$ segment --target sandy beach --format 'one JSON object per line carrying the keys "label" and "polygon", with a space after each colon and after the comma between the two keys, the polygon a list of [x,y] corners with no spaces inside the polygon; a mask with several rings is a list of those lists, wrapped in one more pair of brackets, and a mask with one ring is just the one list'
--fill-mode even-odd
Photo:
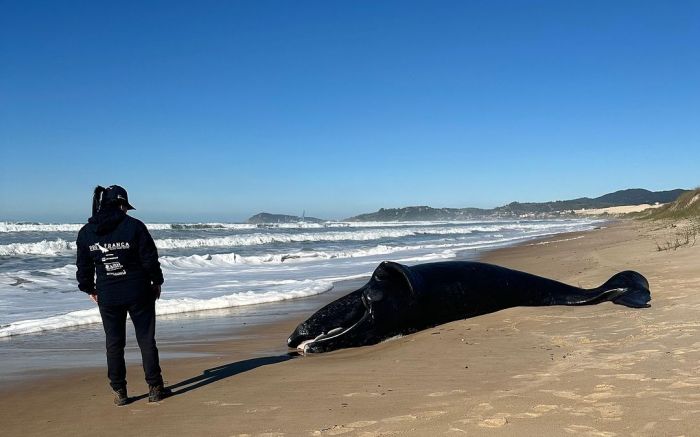
{"label": "sandy beach", "polygon": [[694,423],[700,416],[700,322],[696,321],[700,303],[700,245],[682,247],[677,250],[657,251],[656,243],[667,240],[671,231],[662,223],[627,221],[585,233],[567,234],[487,253],[481,260],[534,273],[584,287],[597,286],[619,271],[633,269],[645,275],[651,284],[652,308],[635,310],[610,303],[583,307],[515,308],[452,323],[372,346],[307,357],[287,356],[284,345],[288,333],[309,314],[294,314],[282,321],[264,324],[248,334],[198,343],[183,342],[160,346],[163,352],[202,354],[163,361],[164,376],[176,395],[158,404],[149,404],[144,396],[147,390],[138,365],[129,366],[129,390],[135,401],[122,408],[113,407],[104,367],[76,369],[2,389],[0,400],[0,424],[3,435],[150,435],[266,436],[301,435],[574,435],[597,436],[634,435],[691,435],[697,433]]}

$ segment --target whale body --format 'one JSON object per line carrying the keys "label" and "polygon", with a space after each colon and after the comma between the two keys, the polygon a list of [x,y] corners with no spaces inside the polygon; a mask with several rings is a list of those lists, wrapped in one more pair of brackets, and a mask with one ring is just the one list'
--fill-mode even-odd
{"label": "whale body", "polygon": [[289,347],[301,349],[304,353],[316,353],[351,347],[375,344],[397,335],[403,335],[452,321],[473,317],[517,306],[590,305],[608,301],[633,308],[647,308],[651,299],[648,280],[636,271],[624,271],[615,275],[598,288],[584,289],[546,278],[523,272],[485,263],[464,261],[437,262],[408,266],[386,260],[378,266],[365,286],[328,304],[299,325],[289,337],[287,342]]}

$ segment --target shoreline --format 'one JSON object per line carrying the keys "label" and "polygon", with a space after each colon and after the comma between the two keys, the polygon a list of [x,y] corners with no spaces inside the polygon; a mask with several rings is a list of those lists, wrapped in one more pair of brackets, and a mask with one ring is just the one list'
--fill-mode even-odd
{"label": "shoreline", "polygon": [[[285,301],[161,316],[158,317],[157,338],[160,351],[162,368],[167,369],[168,361],[208,356],[213,343],[230,342],[240,338],[259,337],[259,346],[251,345],[255,354],[277,354],[294,353],[286,348],[286,337],[298,324],[324,305],[364,285],[369,278],[369,273],[366,277],[342,280],[334,283],[330,291],[311,296]],[[101,323],[64,328],[39,333],[0,338],[0,359],[4,364],[0,372],[0,392],[23,384],[40,382],[47,378],[72,375],[105,369],[104,348],[104,336]],[[562,233],[536,237],[515,243],[483,250],[466,249],[453,260],[480,260],[490,252],[525,245],[539,244],[558,237],[566,239],[571,235],[585,234],[600,229],[600,226],[590,230]],[[125,357],[128,367],[138,365],[141,361],[140,352],[134,340],[133,326],[127,322],[127,345],[125,349]],[[289,331],[277,343],[265,335],[269,328],[283,326]],[[602,227],[614,222],[603,222]]]}
{"label": "shoreline", "polygon": [[593,435],[649,435],[692,434],[700,400],[695,392],[700,384],[700,325],[695,321],[700,301],[692,291],[700,284],[696,266],[700,256],[700,245],[666,252],[656,251],[655,241],[669,233],[662,225],[625,221],[592,231],[554,235],[536,242],[489,251],[479,259],[586,287],[596,286],[623,269],[639,270],[651,282],[652,308],[636,310],[609,303],[580,307],[520,307],[442,325],[375,345],[294,359],[276,346],[307,314],[255,328],[255,335],[197,345],[187,344],[184,349],[207,355],[164,361],[164,376],[177,395],[159,404],[148,404],[141,396],[147,391],[139,364],[129,364],[130,394],[138,399],[124,408],[112,407],[104,367],[47,378],[4,391],[0,406],[4,428],[11,435],[117,435],[124,423],[154,435],[207,433],[213,435],[377,435],[478,434],[487,432],[498,435],[570,434]]}
{"label": "shoreline", "polygon": [[[295,352],[286,348],[286,338],[298,324],[324,305],[364,285],[369,278],[369,273],[366,277],[342,280],[334,283],[330,291],[307,297],[283,301],[162,316],[158,316],[157,339],[163,368],[167,369],[169,361],[209,356],[214,343],[231,342],[241,338],[259,338],[259,348],[254,341],[251,347],[255,354],[282,354]],[[106,369],[104,354],[104,336],[101,323],[71,327],[37,333],[0,338],[0,359],[4,364],[0,372],[0,392],[26,383],[38,383],[47,378],[73,375]],[[515,243],[486,249],[468,249],[461,252],[454,260],[480,260],[492,251],[506,250],[523,245],[539,244],[559,237],[564,239],[599,230],[601,226],[585,231],[568,232],[536,237]],[[125,357],[128,367],[140,365],[140,352],[136,344],[132,325],[127,322],[127,345],[125,349]],[[266,336],[268,330],[282,326],[288,330],[277,342]],[[603,222],[602,227],[614,222]]]}
{"label": "shoreline", "polygon": [[[270,327],[280,324],[288,327],[290,321],[306,316],[332,300],[364,284],[366,279],[351,279],[335,283],[332,290],[317,295],[285,301],[236,307],[219,310],[210,310],[158,317],[157,338],[162,367],[166,369],[170,361],[186,358],[203,358],[212,355],[216,344],[258,337],[260,348],[255,341],[250,344],[253,353],[283,354],[287,352],[286,335],[277,347],[268,339],[266,334]],[[106,369],[104,354],[104,335],[101,322],[69,329],[63,329],[0,339],[0,359],[3,363],[0,381],[0,393],[28,383],[33,384],[58,376],[68,377],[82,373]],[[140,365],[141,359],[131,323],[127,322],[127,345],[125,349],[125,359],[129,368]]]}

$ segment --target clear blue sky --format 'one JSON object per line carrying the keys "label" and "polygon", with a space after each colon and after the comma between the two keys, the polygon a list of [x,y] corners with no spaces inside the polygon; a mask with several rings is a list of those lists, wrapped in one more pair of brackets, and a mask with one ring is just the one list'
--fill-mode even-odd
{"label": "clear blue sky", "polygon": [[339,218],[384,207],[415,205],[492,207],[514,201],[542,201],[599,195],[633,186],[655,190],[694,187],[700,183],[700,1],[259,1],[135,2],[1,0],[0,6],[0,220],[83,221],[89,213],[91,190],[97,184],[121,184],[129,190],[136,216],[150,221],[241,220],[261,211]]}

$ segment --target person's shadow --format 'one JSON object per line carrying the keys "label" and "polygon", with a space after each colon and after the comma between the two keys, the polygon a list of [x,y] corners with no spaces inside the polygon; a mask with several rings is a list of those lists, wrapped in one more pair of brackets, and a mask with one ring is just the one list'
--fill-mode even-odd
{"label": "person's shadow", "polygon": [[295,358],[298,355],[292,354],[255,358],[235,362],[204,370],[201,374],[174,384],[166,386],[173,391],[171,396],[177,396],[224,379],[230,377],[267,365],[279,363]]}

